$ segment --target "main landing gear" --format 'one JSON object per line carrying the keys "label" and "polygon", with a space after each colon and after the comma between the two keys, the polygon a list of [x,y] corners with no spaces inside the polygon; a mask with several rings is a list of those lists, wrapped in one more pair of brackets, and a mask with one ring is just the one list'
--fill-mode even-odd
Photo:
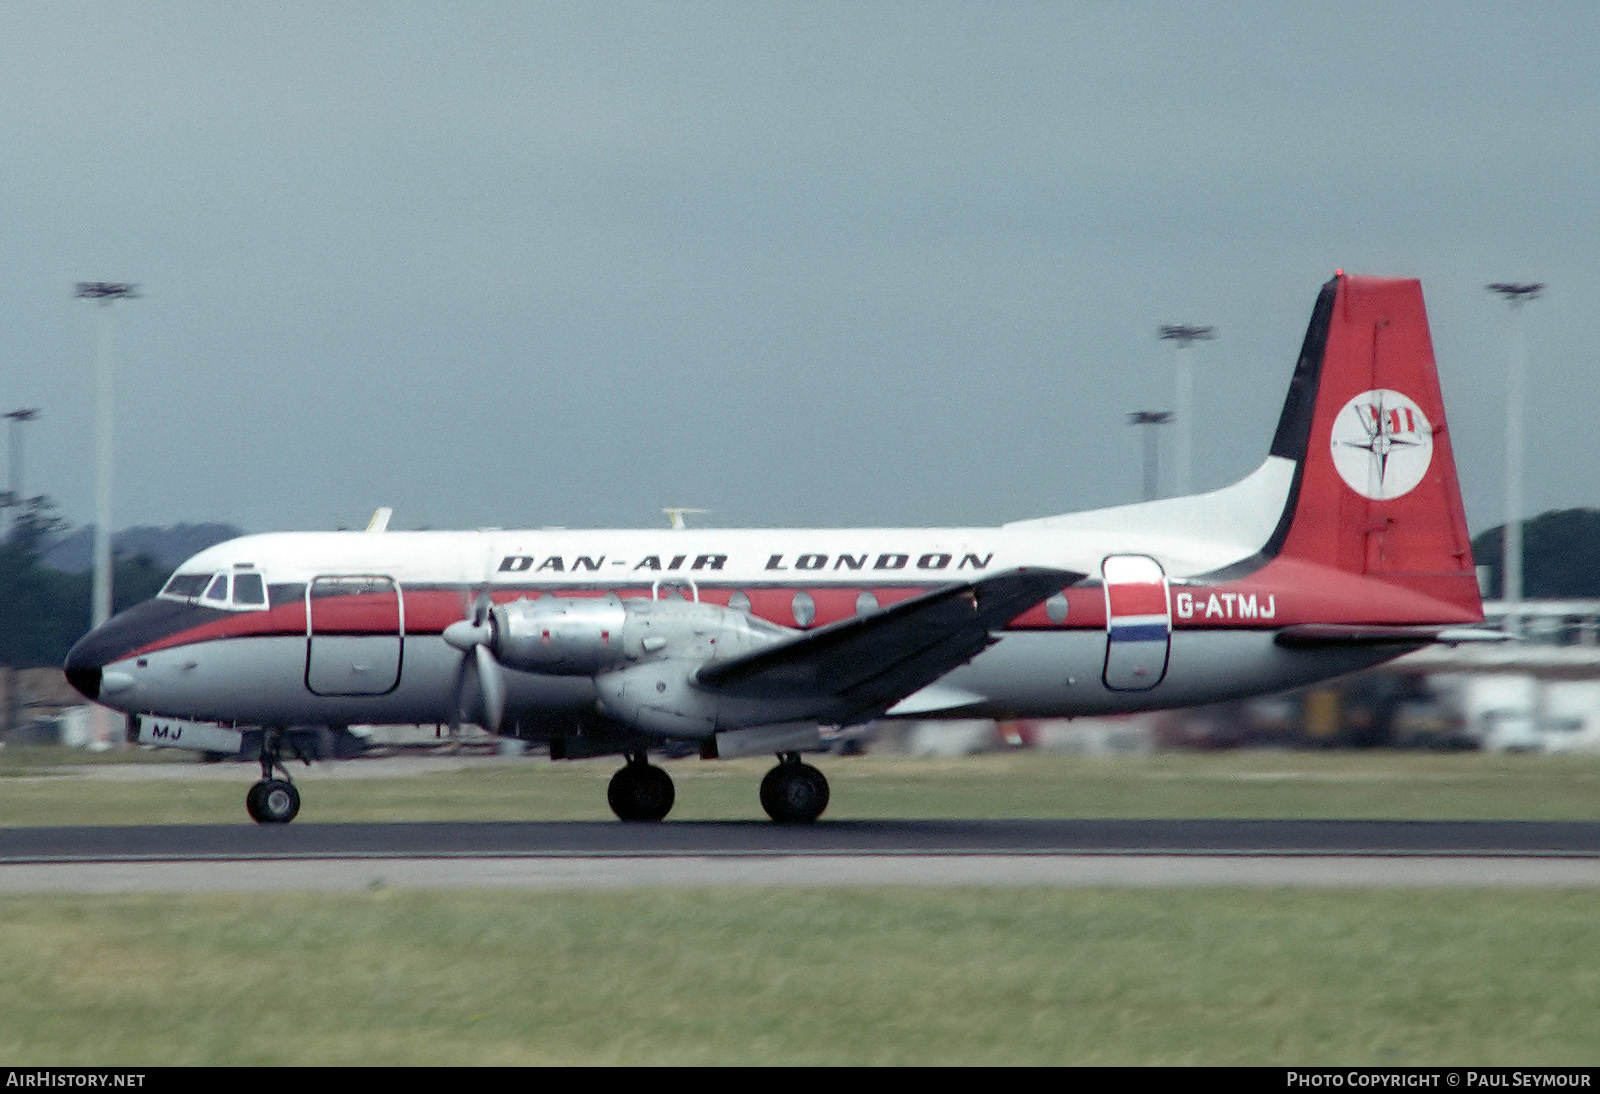
{"label": "main landing gear", "polygon": [[764,778],[760,787],[760,802],[771,819],[780,824],[801,824],[814,822],[824,811],[830,799],[830,790],[826,779],[818,769],[801,761],[798,752],[779,753],[779,762]]}
{"label": "main landing gear", "polygon": [[606,788],[606,800],[611,803],[611,811],[624,821],[658,821],[672,811],[672,804],[677,798],[677,793],[672,787],[672,776],[653,764],[643,752],[629,752],[628,765],[611,777],[611,785]]}
{"label": "main landing gear", "polygon": [[[300,808],[300,796],[282,762],[283,733],[275,728],[264,731],[260,760],[262,778],[249,789],[246,799],[247,812],[256,822],[264,824],[285,824],[294,819]],[[289,745],[294,754],[309,766],[310,761],[290,739]],[[274,776],[274,770],[283,773],[281,778]]]}
{"label": "main landing gear", "polygon": [[[779,753],[779,762],[763,779],[760,789],[760,800],[763,808],[772,820],[781,824],[801,824],[815,822],[831,800],[828,781],[818,769],[801,761],[798,752]],[[613,812],[622,821],[661,821],[670,812],[675,800],[674,785],[666,771],[649,763],[645,752],[629,753],[627,764],[614,775],[608,787],[608,801]]]}

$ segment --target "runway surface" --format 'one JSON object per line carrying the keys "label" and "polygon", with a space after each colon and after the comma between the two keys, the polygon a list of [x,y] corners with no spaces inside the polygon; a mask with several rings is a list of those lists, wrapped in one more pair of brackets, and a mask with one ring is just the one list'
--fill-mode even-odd
{"label": "runway surface", "polygon": [[0,830],[0,892],[115,891],[521,887],[916,885],[1600,886],[1600,822],[1225,821],[1209,820],[1013,820],[1009,821],[849,821],[790,827],[744,822],[685,822],[644,825],[613,822],[328,824],[19,828]]}

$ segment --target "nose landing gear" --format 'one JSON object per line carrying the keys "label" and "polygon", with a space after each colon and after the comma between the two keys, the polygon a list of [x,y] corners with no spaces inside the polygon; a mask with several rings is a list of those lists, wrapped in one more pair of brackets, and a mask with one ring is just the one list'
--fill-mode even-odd
{"label": "nose landing gear", "polygon": [[[285,824],[293,820],[300,808],[300,796],[282,762],[282,749],[285,737],[281,730],[268,729],[264,732],[260,760],[262,778],[249,789],[246,799],[247,811],[252,819],[261,824]],[[289,747],[309,767],[310,761],[290,738]],[[274,776],[274,770],[283,773],[281,778]]]}
{"label": "nose landing gear", "polygon": [[288,823],[296,816],[300,807],[300,796],[292,783],[282,779],[263,779],[252,786],[247,794],[246,803],[248,813],[257,823]]}

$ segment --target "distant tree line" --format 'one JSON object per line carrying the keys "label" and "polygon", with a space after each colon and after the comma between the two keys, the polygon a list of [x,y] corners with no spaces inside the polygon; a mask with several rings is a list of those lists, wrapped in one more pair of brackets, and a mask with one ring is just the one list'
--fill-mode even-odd
{"label": "distant tree line", "polygon": [[[49,499],[37,496],[12,509],[11,523],[0,545],[0,665],[21,669],[62,664],[71,645],[89,629],[92,591],[91,572],[65,572],[42,565],[41,560],[51,541],[65,526],[53,513]],[[146,553],[130,557],[116,556],[113,561],[113,612],[153,596],[164,584],[169,570]]]}

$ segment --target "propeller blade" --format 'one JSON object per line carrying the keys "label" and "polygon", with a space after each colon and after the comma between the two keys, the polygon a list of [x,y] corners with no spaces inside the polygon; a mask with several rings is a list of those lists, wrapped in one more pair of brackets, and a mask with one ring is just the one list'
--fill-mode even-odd
{"label": "propeller blade", "polygon": [[506,685],[501,667],[486,644],[475,646],[476,667],[484,714],[484,727],[492,734],[498,734],[506,705]]}
{"label": "propeller blade", "polygon": [[469,706],[470,694],[470,686],[468,676],[473,664],[473,658],[464,657],[459,661],[453,693],[451,732],[453,737],[458,736],[463,724],[469,720],[471,713]]}
{"label": "propeller blade", "polygon": [[[445,627],[442,636],[447,644],[463,653],[455,684],[455,728],[472,717],[475,705],[482,712],[482,726],[492,734],[498,734],[506,703],[506,686],[503,671],[494,655],[493,646],[495,633],[492,613],[493,601],[485,590],[475,598],[468,617]],[[474,674],[476,678],[475,686],[470,679]],[[477,704],[473,703],[475,689]]]}

